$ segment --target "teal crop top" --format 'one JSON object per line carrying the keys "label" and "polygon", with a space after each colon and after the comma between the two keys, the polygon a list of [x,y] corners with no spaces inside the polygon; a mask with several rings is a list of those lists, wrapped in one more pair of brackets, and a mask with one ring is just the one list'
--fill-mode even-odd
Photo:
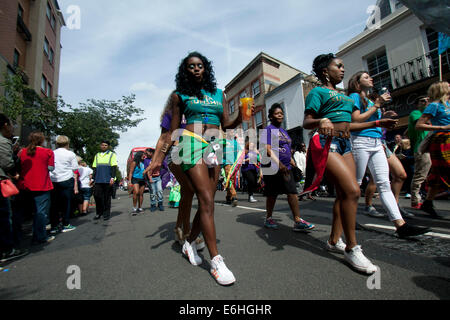
{"label": "teal crop top", "polygon": [[320,118],[328,118],[332,122],[351,122],[351,117],[354,106],[354,101],[349,97],[337,91],[322,87],[313,88],[306,98],[305,105],[305,113],[311,111]]}
{"label": "teal crop top", "polygon": [[223,113],[223,94],[221,89],[217,89],[215,93],[213,94],[202,89],[201,92],[204,96],[203,100],[200,100],[196,97],[189,96],[176,92],[181,99],[182,100],[183,110],[182,110],[186,118],[186,123],[191,124],[195,123],[210,124],[220,126]]}

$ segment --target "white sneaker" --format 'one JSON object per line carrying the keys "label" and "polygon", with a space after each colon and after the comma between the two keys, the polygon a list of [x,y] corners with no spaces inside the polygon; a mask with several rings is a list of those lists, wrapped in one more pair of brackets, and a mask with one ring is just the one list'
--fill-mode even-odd
{"label": "white sneaker", "polygon": [[186,240],[184,244],[182,249],[183,255],[185,255],[188,259],[191,264],[196,266],[201,264],[202,263],[202,259],[198,256],[195,241],[191,243],[190,243]]}
{"label": "white sneaker", "polygon": [[233,274],[226,266],[223,260],[224,260],[222,256],[218,255],[211,260],[211,267],[210,272],[211,274],[220,285],[229,285],[235,282],[236,280]]}
{"label": "white sneaker", "polygon": [[249,202],[253,203],[259,201],[257,200],[252,196],[249,197]]}
{"label": "white sneaker", "polygon": [[353,247],[350,252],[348,252],[344,250],[344,255],[345,259],[352,267],[361,272],[367,273],[368,274],[372,274],[376,272],[377,270],[377,266],[373,265],[369,259],[365,257],[363,253],[360,245],[356,245],[358,246]]}
{"label": "white sneaker", "polygon": [[336,253],[341,253],[342,255],[345,251],[346,245],[344,241],[340,238],[339,239],[335,245],[329,244],[331,243],[327,240],[326,248],[327,250],[328,251]]}
{"label": "white sneaker", "polygon": [[143,212],[144,210],[142,208],[138,208],[138,212]]}

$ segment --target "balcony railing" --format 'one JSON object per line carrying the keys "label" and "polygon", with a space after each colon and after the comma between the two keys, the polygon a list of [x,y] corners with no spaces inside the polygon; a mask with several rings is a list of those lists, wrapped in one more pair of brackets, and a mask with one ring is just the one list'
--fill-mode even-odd
{"label": "balcony railing", "polygon": [[[396,66],[377,75],[373,76],[375,88],[379,89],[383,86],[390,87],[391,90],[395,90],[425,79],[434,77],[439,75],[439,57],[436,49],[426,54],[406,62],[400,65]],[[449,49],[446,52],[442,54],[442,74],[449,72],[449,62],[450,58]]]}

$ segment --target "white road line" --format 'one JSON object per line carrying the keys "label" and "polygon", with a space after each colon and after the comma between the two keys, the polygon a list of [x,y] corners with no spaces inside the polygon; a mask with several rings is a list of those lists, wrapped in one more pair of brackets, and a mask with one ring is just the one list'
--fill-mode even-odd
{"label": "white road line", "polygon": [[[364,226],[368,227],[372,227],[376,228],[392,230],[395,231],[396,229],[396,228],[392,226],[388,226],[375,224],[364,224]],[[443,238],[446,239],[450,239],[450,235],[449,234],[445,234],[432,232],[429,232],[423,235],[426,235]]]}
{"label": "white road line", "polygon": [[[364,226],[368,227],[372,227],[381,229],[385,229],[395,231],[396,229],[395,227],[375,224],[364,224]],[[433,232],[429,232],[425,234],[423,235],[425,235],[437,237],[446,239],[450,239],[450,235],[448,234],[439,233]],[[250,210],[263,212],[267,212],[266,211],[265,209],[256,208],[252,207],[240,206],[239,205],[234,208],[238,208]],[[214,204],[218,205],[227,206],[232,206],[221,203],[217,203],[217,202]],[[276,213],[275,211],[272,213]]]}

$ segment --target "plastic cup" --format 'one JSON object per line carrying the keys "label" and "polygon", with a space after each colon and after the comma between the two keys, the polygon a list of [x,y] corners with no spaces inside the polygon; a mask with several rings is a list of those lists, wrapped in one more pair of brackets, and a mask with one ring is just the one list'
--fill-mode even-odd
{"label": "plastic cup", "polygon": [[250,121],[252,113],[252,112],[251,108],[254,101],[254,99],[252,98],[246,97],[240,99],[241,103],[241,110],[242,120],[245,121]]}

